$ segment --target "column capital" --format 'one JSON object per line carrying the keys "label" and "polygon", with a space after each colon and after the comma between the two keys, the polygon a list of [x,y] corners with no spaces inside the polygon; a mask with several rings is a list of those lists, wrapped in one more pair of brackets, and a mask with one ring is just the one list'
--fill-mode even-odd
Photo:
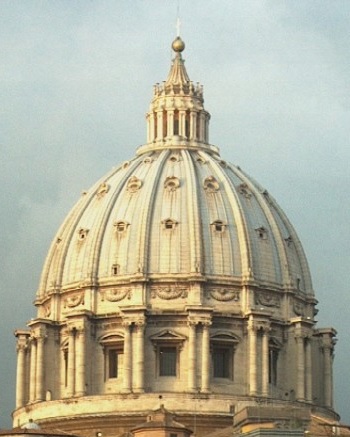
{"label": "column capital", "polygon": [[17,342],[16,349],[17,352],[23,352],[27,350],[28,348],[28,343]]}
{"label": "column capital", "polygon": [[17,351],[22,350],[26,350],[28,346],[30,338],[30,332],[28,331],[15,331],[15,335],[17,339],[17,342],[16,347]]}
{"label": "column capital", "polygon": [[212,325],[212,321],[210,320],[202,320],[201,323],[203,327],[204,328],[208,328]]}
{"label": "column capital", "polygon": [[198,320],[194,319],[191,319],[187,320],[187,326],[191,327],[195,327],[195,326],[199,325],[200,322]]}

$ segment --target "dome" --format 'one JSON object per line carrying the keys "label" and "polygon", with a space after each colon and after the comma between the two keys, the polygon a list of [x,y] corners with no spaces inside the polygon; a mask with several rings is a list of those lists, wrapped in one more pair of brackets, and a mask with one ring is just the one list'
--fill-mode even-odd
{"label": "dome", "polygon": [[121,282],[138,280],[142,277],[145,281],[201,279],[206,282],[228,282],[236,286],[247,284],[266,287],[277,292],[299,291],[310,297],[313,293],[307,262],[297,235],[283,212],[269,193],[238,168],[222,160],[218,153],[193,145],[190,149],[186,147],[186,140],[178,140],[175,149],[165,147],[159,150],[144,148],[137,156],[115,168],[84,194],[63,223],[53,242],[46,261],[38,294],[39,300],[57,290],[66,293],[81,286],[105,287],[116,286]]}
{"label": "dome", "polygon": [[47,255],[35,301],[38,316],[28,323],[29,330],[16,330],[18,358],[15,423],[26,423],[31,416],[41,425],[82,433],[89,437],[101,431],[107,437],[116,435],[116,422],[120,434],[144,421],[150,410],[159,406],[159,399],[189,429],[194,415],[200,414],[197,432],[213,431],[232,424],[232,413],[240,420],[251,421],[253,408],[265,401],[267,419],[288,421],[283,412],[293,407],[304,421],[312,407],[329,418],[338,418],[333,409],[332,380],[332,359],[336,333],[333,328],[315,329],[316,301],[305,254],[297,235],[285,214],[270,194],[241,169],[223,160],[218,147],[209,143],[209,113],[204,109],[203,87],[190,81],[182,56],[184,43],[173,46],[174,57],[167,80],[155,86],[147,116],[147,140],[130,160],[115,167],[80,198],[58,230]]}

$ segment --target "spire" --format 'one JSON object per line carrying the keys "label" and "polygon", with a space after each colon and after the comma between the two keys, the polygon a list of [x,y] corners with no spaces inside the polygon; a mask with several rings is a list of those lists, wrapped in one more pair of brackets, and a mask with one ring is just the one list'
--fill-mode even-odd
{"label": "spire", "polygon": [[199,83],[195,84],[191,81],[185,67],[185,62],[182,57],[182,53],[185,48],[185,44],[179,35],[179,30],[178,35],[172,43],[172,48],[175,54],[167,79],[161,84],[157,83],[154,87],[154,92],[150,107],[146,117],[147,119],[147,144],[138,148],[138,153],[143,153],[150,150],[157,150],[165,148],[189,148],[194,149],[203,148],[214,153],[218,153],[217,148],[209,145],[208,138],[208,130],[210,115],[204,108],[203,88]]}

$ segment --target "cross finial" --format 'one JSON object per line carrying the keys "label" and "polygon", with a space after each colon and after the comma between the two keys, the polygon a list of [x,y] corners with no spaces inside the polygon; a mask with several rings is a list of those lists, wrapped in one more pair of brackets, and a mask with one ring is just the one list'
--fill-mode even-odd
{"label": "cross finial", "polygon": [[177,17],[176,27],[177,31],[177,37],[181,36],[180,35],[180,30],[181,22],[179,17]]}

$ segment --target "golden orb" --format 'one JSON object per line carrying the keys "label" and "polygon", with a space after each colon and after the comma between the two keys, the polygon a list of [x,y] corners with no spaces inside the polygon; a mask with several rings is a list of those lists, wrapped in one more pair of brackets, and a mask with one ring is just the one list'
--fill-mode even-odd
{"label": "golden orb", "polygon": [[176,52],[182,52],[185,48],[185,44],[182,39],[178,36],[177,37],[173,42],[172,45],[172,49]]}

